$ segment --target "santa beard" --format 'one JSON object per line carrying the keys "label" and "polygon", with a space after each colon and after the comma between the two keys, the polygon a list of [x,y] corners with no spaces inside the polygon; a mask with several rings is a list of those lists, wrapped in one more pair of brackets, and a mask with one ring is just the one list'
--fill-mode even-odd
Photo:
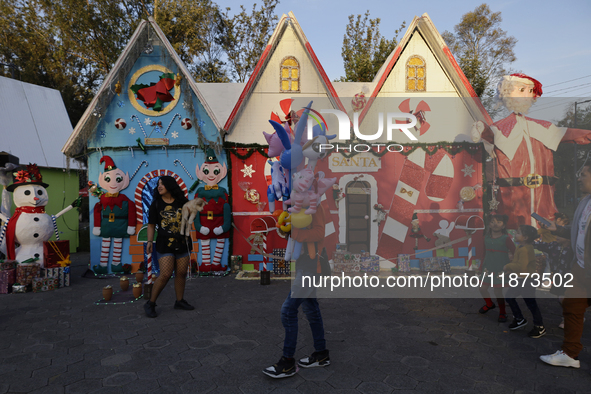
{"label": "santa beard", "polygon": [[502,101],[504,106],[510,111],[519,114],[527,114],[529,110],[533,104],[535,100],[534,98],[514,97],[503,97]]}

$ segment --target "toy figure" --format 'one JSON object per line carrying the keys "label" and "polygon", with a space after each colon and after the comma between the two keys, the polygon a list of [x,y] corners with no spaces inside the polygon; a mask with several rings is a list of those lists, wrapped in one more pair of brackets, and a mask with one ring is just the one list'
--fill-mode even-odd
{"label": "toy figure", "polygon": [[92,268],[96,274],[105,274],[109,272],[108,266],[111,242],[113,238],[113,255],[110,270],[115,273],[120,273],[124,271],[121,262],[122,245],[123,239],[135,234],[136,224],[136,212],[134,203],[126,196],[119,192],[128,187],[130,180],[129,175],[116,167],[114,161],[108,156],[102,156],[98,164],[104,163],[104,173],[99,173],[98,182],[100,187],[105,190],[94,208],[94,222],[93,235],[102,237],[100,263]]}
{"label": "toy figure", "polygon": [[411,225],[411,232],[410,236],[411,238],[415,238],[415,245],[414,250],[418,250],[418,239],[420,238],[424,238],[429,243],[431,239],[425,236],[422,232],[418,218],[416,213],[414,213],[412,218]]}
{"label": "toy figure", "polygon": [[[212,271],[217,272],[221,272],[225,269],[222,266],[221,261],[224,250],[225,242],[230,235],[229,231],[231,226],[231,207],[229,203],[229,198],[226,189],[217,185],[227,175],[227,168],[225,164],[221,165],[218,161],[213,149],[209,148],[206,153],[206,162],[200,167],[196,166],[196,174],[199,179],[205,183],[205,187],[199,187],[196,192],[195,199],[202,198],[205,202],[202,211],[198,213],[194,223],[197,231],[197,237],[201,242],[202,264],[201,271],[206,272]],[[216,239],[216,245],[213,258],[211,260],[210,243],[210,239]]]}
{"label": "toy figure", "polygon": [[[557,210],[554,199],[555,184],[553,153],[561,142],[573,142],[584,145],[591,141],[591,131],[568,128],[559,128],[550,122],[531,118],[525,116],[537,98],[542,95],[542,83],[524,74],[513,74],[503,77],[497,88],[497,100],[513,113],[509,116],[489,126],[478,120],[472,127],[472,138],[474,142],[484,140],[485,144],[493,144],[497,162],[499,178],[496,183],[500,187],[499,206],[496,213],[509,215],[508,228],[516,229],[519,225],[532,224],[531,213],[535,212],[546,218],[553,217]],[[489,145],[487,149],[492,152],[493,146]]]}
{"label": "toy figure", "polygon": [[[268,186],[267,191],[267,195],[269,204],[269,208],[270,212],[275,212],[275,201],[285,201],[289,199],[290,195],[286,173],[279,161],[273,161],[269,160],[269,164],[271,165],[271,175],[272,183]],[[287,208],[286,204],[284,202],[283,211]]]}
{"label": "toy figure", "polygon": [[251,235],[247,238],[249,242],[250,241],[251,245],[251,249],[249,253],[252,254],[256,253],[260,253],[260,251],[264,251],[264,238],[262,233],[256,233]]}

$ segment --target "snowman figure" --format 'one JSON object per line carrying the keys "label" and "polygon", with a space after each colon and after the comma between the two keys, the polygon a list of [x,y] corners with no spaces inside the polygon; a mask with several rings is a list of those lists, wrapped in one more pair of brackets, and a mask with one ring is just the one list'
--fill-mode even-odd
{"label": "snowman figure", "polygon": [[[48,201],[48,195],[46,189],[49,185],[42,182],[42,177],[36,164],[29,164],[25,170],[21,170],[16,173],[16,182],[6,187],[6,191],[13,192],[13,200],[16,206],[14,214],[9,218],[4,215],[0,214],[3,221],[7,222],[0,236],[1,248],[9,260],[16,260],[20,262],[33,258],[39,258],[37,262],[44,268],[43,249],[43,243],[50,239],[56,228],[55,219],[66,213],[77,205],[77,200],[73,203],[52,217],[44,212]],[[1,241],[4,234],[5,242]],[[17,243],[21,246],[16,247]]]}

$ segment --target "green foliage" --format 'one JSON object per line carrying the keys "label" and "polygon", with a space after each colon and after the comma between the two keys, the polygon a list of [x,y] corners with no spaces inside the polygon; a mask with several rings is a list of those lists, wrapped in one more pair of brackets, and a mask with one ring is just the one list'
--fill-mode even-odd
{"label": "green foliage", "polygon": [[381,35],[379,30],[380,18],[372,19],[369,18],[370,14],[369,9],[362,18],[361,14],[349,16],[349,20],[343,40],[342,54],[346,76],[340,78],[340,82],[371,82],[392,51],[394,50],[397,44],[397,36],[400,31],[406,27],[405,22],[402,23],[399,29],[395,31],[395,35],[390,41]]}
{"label": "green foliage", "polygon": [[517,60],[513,51],[517,40],[499,27],[502,21],[501,12],[492,13],[488,5],[484,2],[474,10],[463,15],[461,21],[454,28],[454,33],[445,31],[442,35],[446,43],[456,58],[459,65],[479,97],[483,96],[487,90],[494,90],[494,84],[498,78],[507,73],[505,66]]}
{"label": "green foliage", "polygon": [[274,13],[275,8],[280,0],[264,0],[261,8],[257,10],[257,3],[253,4],[251,15],[247,14],[246,9],[241,5],[241,12],[228,21],[230,35],[226,47],[226,51],[231,72],[236,82],[245,82],[253,71],[267,44],[276,26],[278,18]]}

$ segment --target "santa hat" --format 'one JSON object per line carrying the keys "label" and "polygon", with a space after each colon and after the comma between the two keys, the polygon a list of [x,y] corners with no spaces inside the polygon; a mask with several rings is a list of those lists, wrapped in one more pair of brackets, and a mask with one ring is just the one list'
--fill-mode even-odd
{"label": "santa hat", "polygon": [[533,84],[534,86],[533,91],[536,97],[540,97],[543,93],[542,88],[542,84],[537,80],[527,75],[520,73],[515,73],[510,75],[507,79],[512,82],[518,82],[529,85]]}
{"label": "santa hat", "polygon": [[206,158],[205,163],[210,164],[219,163],[215,153],[213,149],[209,148],[208,148],[206,152]]}
{"label": "santa hat", "polygon": [[17,171],[14,175],[16,180],[13,184],[6,187],[6,191],[13,192],[18,186],[29,185],[39,185],[46,188],[50,185],[42,182],[42,176],[36,164],[30,164],[26,166],[26,171],[25,169]]}
{"label": "santa hat", "polygon": [[99,164],[105,163],[104,168],[105,171],[109,171],[117,169],[117,168],[113,160],[108,156],[104,156],[100,158]]}

